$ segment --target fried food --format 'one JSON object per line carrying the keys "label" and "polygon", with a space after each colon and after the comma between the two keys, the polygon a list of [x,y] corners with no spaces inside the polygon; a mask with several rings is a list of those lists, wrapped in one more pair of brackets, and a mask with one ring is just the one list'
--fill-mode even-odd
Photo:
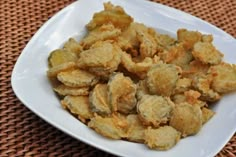
{"label": "fried food", "polygon": [[132,21],[133,23],[133,19],[131,16],[127,15],[123,8],[119,6],[115,6],[109,2],[105,3],[104,4],[104,10],[94,14],[92,20],[86,25],[88,30],[90,31],[104,24],[112,23],[115,27],[123,29],[127,28],[130,24]]}
{"label": "fried food", "polygon": [[80,87],[82,88],[74,87],[69,87],[65,85],[61,84],[62,85],[57,85],[59,86],[54,87],[54,91],[58,93],[59,95],[64,96],[69,95],[76,96],[85,95],[89,95],[89,87]]}
{"label": "fried food", "polygon": [[110,78],[108,82],[109,102],[111,106],[113,112],[119,111],[119,112],[127,114],[128,113],[129,113],[135,108],[137,101],[135,96],[136,92],[136,86],[133,82],[129,77],[125,77],[122,73],[114,73]]}
{"label": "fried food", "polygon": [[119,65],[121,60],[120,53],[121,49],[116,45],[109,42],[110,41],[105,41],[103,42],[98,42],[93,45],[89,50],[86,50],[80,53],[80,57],[77,62],[77,65],[79,68],[86,69],[91,72],[99,76],[106,77],[110,76],[108,75],[110,74],[116,70],[117,70],[118,66]]}
{"label": "fried food", "polygon": [[83,47],[73,38],[68,38],[70,39],[66,42],[65,43],[63,47],[63,49],[64,49],[77,55],[78,57],[81,51],[82,52],[83,51]]}
{"label": "fried food", "polygon": [[223,54],[214,47],[212,43],[204,42],[196,42],[198,43],[194,44],[194,48],[193,49],[192,54],[195,59],[200,61],[205,64],[214,64],[212,65],[218,64],[222,61],[223,55]]}
{"label": "fried food", "polygon": [[88,124],[89,127],[94,129],[95,131],[104,136],[113,139],[121,139],[122,137],[126,137],[125,128],[126,130],[127,125],[126,121],[119,117],[115,115],[113,115],[110,117],[106,117],[104,118],[98,115],[95,115],[95,117],[91,118],[91,120]]}
{"label": "fried food", "polygon": [[204,107],[201,109],[202,113],[202,123],[205,124],[207,122],[214,116],[215,112],[210,109],[209,109],[205,107]]}
{"label": "fried food", "polygon": [[146,125],[153,125],[154,127],[158,127],[161,123],[164,124],[169,120],[170,116],[170,114],[174,106],[174,105],[169,98],[160,96],[152,95],[144,95],[138,103],[137,106],[137,110],[139,117],[145,126]]}
{"label": "fried food", "polygon": [[50,68],[51,67],[55,67],[64,63],[73,62],[75,62],[77,60],[77,56],[73,53],[70,52],[66,50],[60,49],[59,49],[52,51],[50,54],[50,55],[48,59]]}
{"label": "fried food", "polygon": [[82,45],[84,49],[89,49],[92,45],[98,41],[110,40],[114,40],[121,34],[121,30],[118,28],[116,28],[110,23],[106,24],[105,24],[100,27],[97,28],[89,32],[87,36],[81,40],[80,44]]}
{"label": "fried food", "polygon": [[202,126],[214,116],[215,112],[209,108],[211,104],[218,100],[226,93],[236,90],[236,65],[222,62],[223,55],[213,44],[213,36],[209,34],[203,34],[197,31],[182,29],[177,30],[177,39],[169,35],[158,32],[154,29],[141,23],[135,22],[132,17],[127,14],[122,7],[106,2],[104,5],[104,10],[96,13],[87,25],[87,33],[80,41],[70,38],[66,41],[62,47],[51,52],[48,58],[48,67],[47,76],[52,86],[53,90],[57,93],[63,107],[79,119],[83,123],[103,136],[113,139],[120,139],[147,144],[150,149],[167,150],[173,147],[178,142],[180,138],[196,134],[201,130]]}
{"label": "fried food", "polygon": [[236,89],[236,65],[232,64],[230,64],[222,62],[221,64],[213,66],[210,67],[209,72],[208,72],[211,77],[212,75],[212,83],[211,85],[212,89],[219,93],[226,93],[231,91],[235,91]]}
{"label": "fried food", "polygon": [[180,132],[179,132],[172,127],[170,126],[164,126],[157,129],[153,129],[149,127],[145,132],[145,143],[148,147],[152,149],[163,150],[167,150],[171,148],[177,144],[177,143],[180,139]]}
{"label": "fried food", "polygon": [[74,70],[61,72],[57,75],[57,79],[61,82],[67,86],[72,87],[87,87],[94,86],[97,82],[98,84],[99,79],[100,78],[96,77],[97,76],[86,71],[78,69],[76,69]]}
{"label": "fried food", "polygon": [[126,117],[128,124],[127,139],[130,141],[138,142],[143,143],[144,141],[144,133],[146,128],[142,123],[139,118],[137,114],[130,114]]}
{"label": "fried food", "polygon": [[192,105],[186,102],[178,104],[174,107],[170,120],[170,126],[171,126],[177,130],[180,131],[183,137],[191,135],[193,135],[199,132],[202,126],[202,112],[199,106],[195,105]]}
{"label": "fried food", "polygon": [[64,98],[61,102],[61,104],[63,107],[63,108],[67,109],[72,113],[76,115],[81,121],[85,123],[86,121],[87,120],[92,118],[93,117],[93,113],[91,111],[89,107],[89,103],[88,96],[69,96],[69,95],[65,97]]}
{"label": "fried food", "polygon": [[112,113],[111,110],[108,98],[108,89],[107,84],[97,84],[94,88],[90,93],[89,98],[90,102],[90,106],[92,111],[101,115],[107,115]]}
{"label": "fried food", "polygon": [[166,96],[170,96],[176,86],[176,84],[179,78],[179,71],[177,66],[170,64],[158,64],[154,66],[147,72],[147,77],[146,79],[148,88],[151,93],[154,94]]}

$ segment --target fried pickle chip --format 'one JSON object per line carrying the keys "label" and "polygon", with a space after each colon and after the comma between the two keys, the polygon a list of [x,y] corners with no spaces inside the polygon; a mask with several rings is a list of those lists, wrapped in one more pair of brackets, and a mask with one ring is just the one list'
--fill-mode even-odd
{"label": "fried pickle chip", "polygon": [[214,91],[221,93],[225,93],[236,90],[236,66],[235,64],[221,63],[221,64],[213,66],[211,66],[208,72],[211,77],[212,75],[212,82],[211,86]]}
{"label": "fried pickle chip", "polygon": [[64,63],[73,62],[74,62],[78,59],[76,55],[75,54],[63,49],[58,49],[53,51],[52,51],[49,56],[48,60],[49,62],[49,66],[51,67],[55,67]]}
{"label": "fried pickle chip", "polygon": [[150,126],[145,132],[145,143],[148,147],[152,149],[163,150],[167,150],[171,148],[177,144],[177,143],[180,139],[181,134],[177,130],[170,126],[162,126],[164,127],[160,127],[157,129],[152,129]]}
{"label": "fried pickle chip", "polygon": [[146,128],[142,123],[139,118],[137,114],[130,114],[126,117],[128,124],[127,139],[130,141],[138,142],[142,142],[143,144],[144,140],[144,132]]}
{"label": "fried pickle chip", "polygon": [[107,84],[97,84],[94,88],[90,93],[89,97],[91,110],[96,113],[103,115],[106,115],[111,114],[111,111],[108,99],[108,89]]}
{"label": "fried pickle chip", "polygon": [[223,54],[214,47],[212,43],[206,42],[196,42],[198,43],[194,44],[194,48],[193,49],[192,54],[195,59],[200,61],[205,64],[214,64],[212,65],[219,64],[222,60]]}
{"label": "fried pickle chip", "polygon": [[59,95],[63,96],[70,95],[74,96],[78,96],[83,95],[81,96],[85,95],[89,95],[89,87],[80,87],[82,88],[74,87],[69,87],[65,85],[61,84],[61,85],[54,87],[54,91],[58,93]]}
{"label": "fried pickle chip", "polygon": [[89,127],[95,130],[95,131],[103,136],[113,139],[120,139],[127,136],[125,132],[126,128],[127,128],[127,124],[126,120],[125,120],[118,116],[114,115],[113,115],[110,117],[104,117],[104,118],[98,115],[95,115],[95,117],[91,118],[91,120],[88,124]]}
{"label": "fried pickle chip", "polygon": [[186,98],[186,101],[184,102],[187,102],[192,105],[199,106],[201,108],[208,105],[207,104],[205,101],[200,100],[201,93],[197,92],[199,91],[191,90],[187,90],[189,91],[185,91],[184,94]]}
{"label": "fried pickle chip", "polygon": [[64,98],[61,102],[63,108],[67,109],[72,113],[78,116],[78,117],[81,121],[85,123],[87,119],[89,119],[93,117],[93,115],[89,107],[89,103],[88,96],[69,96],[69,95],[65,97]]}
{"label": "fried pickle chip", "polygon": [[158,127],[161,123],[166,124],[170,117],[170,114],[174,106],[174,104],[169,98],[155,95],[144,95],[138,103],[137,106],[137,111],[140,118],[144,125],[153,125],[154,127]]}
{"label": "fried pickle chip", "polygon": [[165,63],[172,64],[179,66],[183,69],[187,69],[188,66],[191,61],[192,61],[193,57],[190,51],[188,51],[184,48],[183,44],[177,44],[171,47],[167,50],[163,51],[163,52],[158,54],[160,57]]}
{"label": "fried pickle chip", "polygon": [[152,57],[154,58],[147,57],[143,60],[139,62],[137,62],[137,63],[133,61],[130,55],[130,54],[127,53],[123,51],[121,53],[121,62],[124,67],[130,72],[135,74],[139,77],[143,79],[147,76],[146,75],[147,72],[153,65],[161,62],[159,58],[156,56]]}
{"label": "fried pickle chip", "polygon": [[113,44],[108,41],[104,41],[102,42],[98,42],[93,45],[89,50],[86,50],[80,53],[80,58],[79,58],[77,63],[78,67],[82,68],[83,69],[87,69],[91,72],[97,74],[95,75],[106,77],[117,69],[119,64],[120,64],[121,58],[120,52],[121,50],[117,45]]}
{"label": "fried pickle chip", "polygon": [[133,23],[133,19],[131,16],[127,15],[123,8],[119,6],[115,6],[113,5],[109,2],[105,3],[104,4],[104,10],[94,14],[92,20],[86,25],[88,30],[90,31],[104,24],[112,23],[115,27],[123,29],[127,28],[130,24],[132,21]]}
{"label": "fried pickle chip", "polygon": [[178,80],[176,84],[176,86],[174,90],[174,94],[181,93],[182,93],[188,90],[192,87],[192,79],[186,78],[182,78],[178,79]]}
{"label": "fried pickle chip", "polygon": [[63,49],[67,50],[67,51],[75,53],[78,57],[81,51],[82,52],[83,51],[83,47],[73,38],[68,38],[70,39],[66,42],[65,43],[63,47]]}
{"label": "fried pickle chip", "polygon": [[213,102],[218,100],[222,97],[218,94],[220,93],[215,92],[212,88],[211,90],[212,78],[210,76],[204,75],[200,75],[196,76],[193,80],[193,83],[192,83],[195,89],[199,91],[201,94],[201,99],[206,101]]}
{"label": "fried pickle chip", "polygon": [[210,120],[215,114],[215,112],[208,108],[204,107],[201,109],[202,113],[202,123],[204,124]]}
{"label": "fried pickle chip", "polygon": [[201,42],[202,34],[200,32],[196,31],[192,31],[185,29],[178,29],[177,34],[178,41],[184,43],[184,47],[188,50],[192,49],[195,43],[199,42],[200,40]]}
{"label": "fried pickle chip", "polygon": [[137,85],[137,89],[136,96],[139,101],[142,97],[142,96],[150,94],[146,83],[146,80],[140,80]]}
{"label": "fried pickle chip", "polygon": [[47,76],[53,78],[51,77],[56,77],[58,73],[65,71],[68,71],[76,68],[76,63],[74,62],[68,62],[61,64],[51,68],[47,71]]}
{"label": "fried pickle chip", "polygon": [[97,76],[86,71],[78,69],[73,69],[75,70],[60,72],[57,76],[58,80],[67,86],[72,87],[88,87],[93,86],[98,83],[99,79]]}
{"label": "fried pickle chip", "polygon": [[171,126],[177,130],[180,131],[183,137],[191,135],[193,135],[199,132],[202,126],[202,113],[200,107],[197,105],[192,105],[186,102],[176,105],[172,112],[172,114],[170,120],[170,126]]}
{"label": "fried pickle chip", "polygon": [[135,108],[136,104],[137,101],[135,96],[136,92],[136,86],[130,78],[123,75],[123,73],[114,73],[110,78],[108,82],[109,102],[111,106],[113,112],[119,111],[119,112],[127,114],[128,113],[129,113]]}
{"label": "fried pickle chip", "polygon": [[81,40],[80,44],[85,48],[83,49],[88,49],[90,46],[98,41],[110,40],[114,40],[115,39],[121,34],[121,30],[118,28],[116,28],[110,23],[106,24],[105,24],[100,27],[97,28],[89,32],[87,36]]}
{"label": "fried pickle chip", "polygon": [[176,65],[168,64],[158,64],[154,66],[148,71],[146,81],[147,81],[147,85],[149,90],[152,94],[156,94],[166,96],[170,96],[175,88],[177,82],[179,78],[178,72],[179,73],[178,67],[174,66]]}

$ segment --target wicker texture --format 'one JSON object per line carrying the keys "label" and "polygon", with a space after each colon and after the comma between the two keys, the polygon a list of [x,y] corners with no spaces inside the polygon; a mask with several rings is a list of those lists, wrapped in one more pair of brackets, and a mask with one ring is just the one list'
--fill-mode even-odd
{"label": "wicker texture", "polygon": [[[92,147],[72,138],[53,127],[38,117],[24,106],[15,96],[11,87],[10,80],[12,70],[15,63],[22,50],[27,43],[40,26],[59,10],[73,2],[74,0],[6,0],[1,0],[0,3],[0,82],[0,157],[9,156],[71,156],[97,156],[106,157],[111,155]],[[199,17],[217,26],[236,37],[236,0],[197,0],[154,0],[157,2],[182,10]],[[236,157],[236,134],[221,151],[217,156],[222,156]]]}

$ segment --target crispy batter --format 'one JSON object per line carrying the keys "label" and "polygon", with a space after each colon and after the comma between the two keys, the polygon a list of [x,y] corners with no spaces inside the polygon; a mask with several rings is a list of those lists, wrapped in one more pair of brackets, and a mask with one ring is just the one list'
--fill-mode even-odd
{"label": "crispy batter", "polygon": [[111,106],[113,112],[119,111],[120,112],[125,113],[129,113],[135,108],[136,104],[137,101],[135,96],[136,92],[136,86],[133,82],[129,77],[125,77],[122,73],[114,73],[110,78],[108,84],[109,98],[109,102]]}
{"label": "crispy batter", "polygon": [[137,85],[137,89],[136,96],[139,101],[142,97],[142,96],[150,94],[146,83],[146,80],[140,80]]}
{"label": "crispy batter", "polygon": [[115,6],[113,5],[109,2],[105,3],[104,4],[104,10],[94,14],[93,17],[93,19],[86,25],[88,30],[90,31],[104,24],[111,23],[116,27],[119,28],[123,29],[127,28],[130,24],[132,21],[133,23],[133,19],[131,16],[127,15],[123,8],[119,6]]}
{"label": "crispy batter", "polygon": [[113,115],[110,117],[104,117],[104,118],[98,115],[95,115],[95,117],[91,118],[91,120],[88,124],[89,127],[94,129],[95,131],[104,136],[113,139],[120,139],[127,136],[125,132],[125,130],[127,126],[127,122],[121,118],[115,115]]}
{"label": "crispy batter", "polygon": [[212,65],[218,64],[222,61],[223,55],[223,54],[214,47],[212,43],[206,42],[196,42],[198,43],[194,44],[194,47],[192,52],[193,56],[195,59],[200,61],[204,63],[205,64],[214,64]]}
{"label": "crispy batter", "polygon": [[188,90],[192,87],[192,79],[186,78],[182,78],[178,79],[178,80],[176,84],[176,86],[174,90],[174,94],[181,93],[182,93]]}
{"label": "crispy batter", "polygon": [[49,65],[52,69],[52,67],[57,67],[55,66],[61,65],[65,63],[71,62],[75,62],[77,60],[77,56],[75,54],[63,49],[59,49],[52,51],[49,56],[48,61],[49,61]]}
{"label": "crispy batter", "polygon": [[81,88],[75,87],[69,87],[62,84],[63,85],[61,85],[54,87],[54,91],[58,93],[59,95],[64,96],[69,95],[76,96],[85,95],[89,95],[89,87],[79,87]]}
{"label": "crispy batter", "polygon": [[225,93],[236,90],[236,66],[235,64],[221,63],[221,64],[213,66],[209,69],[209,75],[212,76],[212,83],[211,85],[212,89],[219,93]]}
{"label": "crispy batter", "polygon": [[210,120],[215,114],[215,112],[210,109],[209,109],[205,107],[204,107],[201,109],[202,113],[202,123],[204,124]]}
{"label": "crispy batter", "polygon": [[89,50],[84,51],[80,53],[80,58],[79,58],[77,63],[78,67],[85,69],[87,69],[93,73],[94,73],[99,76],[107,77],[108,75],[116,70],[117,70],[119,64],[121,59],[120,54],[121,49],[116,45],[109,42],[109,41],[106,41],[102,42],[98,42],[93,45]]}
{"label": "crispy batter", "polygon": [[195,89],[199,91],[201,94],[201,99],[207,101],[213,102],[218,100],[222,97],[218,94],[220,93],[215,92],[212,88],[211,90],[212,77],[205,75],[200,75],[196,76],[193,80],[193,83],[192,83]]}
{"label": "crispy batter", "polygon": [[143,125],[142,124],[137,114],[130,114],[126,117],[128,124],[127,139],[131,141],[138,142],[142,142],[143,144],[144,140],[144,132],[146,127]]}
{"label": "crispy batter", "polygon": [[164,126],[157,129],[153,129],[149,127],[145,132],[145,145],[146,143],[148,147],[152,149],[163,150],[167,150],[171,148],[177,144],[177,143],[180,139],[180,132],[177,131],[177,130],[170,126]]}
{"label": "crispy batter", "polygon": [[74,62],[67,62],[62,64],[61,64],[51,68],[47,71],[47,75],[50,79],[51,76],[51,78],[56,77],[58,73],[65,71],[68,71],[76,68],[76,63]]}
{"label": "crispy batter", "polygon": [[121,33],[121,30],[118,28],[116,28],[110,23],[106,24],[105,24],[100,27],[93,30],[88,33],[88,35],[83,38],[80,43],[83,47],[84,49],[88,49],[90,48],[92,44],[96,43],[97,41],[112,40],[116,39]]}
{"label": "crispy batter", "polygon": [[187,90],[189,91],[185,91],[184,94],[186,98],[186,101],[184,102],[187,102],[192,105],[198,106],[200,107],[207,106],[206,102],[204,101],[199,100],[199,99],[201,95],[198,91],[192,90]]}
{"label": "crispy batter", "polygon": [[89,119],[93,117],[93,115],[89,107],[89,103],[88,96],[67,96],[61,101],[61,105],[62,103],[63,108],[67,109],[72,113],[78,116],[78,117],[81,121],[85,123],[87,119]]}
{"label": "crispy batter", "polygon": [[188,103],[184,102],[186,103],[181,103],[175,106],[170,119],[170,126],[174,127],[176,130],[180,131],[183,137],[196,134],[197,133],[198,133],[202,126],[202,113],[200,107],[196,105],[192,105]]}
{"label": "crispy batter", "polygon": [[78,69],[77,69],[70,71],[60,72],[57,76],[58,80],[60,81],[67,86],[72,87],[86,87],[93,86],[98,83],[99,79],[100,78],[96,77],[97,76],[86,71]]}
{"label": "crispy batter", "polygon": [[155,95],[144,95],[138,103],[137,106],[137,110],[138,114],[144,125],[152,125],[156,127],[157,127],[162,123],[167,123],[168,119],[169,121],[170,113],[174,106],[174,104],[169,98]]}
{"label": "crispy batter", "polygon": [[200,32],[196,31],[191,31],[184,29],[179,29],[177,32],[177,37],[179,42],[183,42],[185,48],[188,50],[192,49],[195,43],[199,41],[201,41],[202,35]]}
{"label": "crispy batter", "polygon": [[174,89],[179,78],[178,72],[179,73],[178,67],[174,66],[176,65],[168,64],[158,64],[154,66],[148,71],[146,81],[147,81],[147,85],[149,90],[152,94],[156,94],[166,96],[170,96],[172,93]]}
{"label": "crispy batter", "polygon": [[78,57],[81,51],[82,52],[83,51],[83,47],[73,38],[68,38],[70,39],[66,42],[65,43],[63,47],[63,49],[67,50],[67,51],[75,53]]}
{"label": "crispy batter", "polygon": [[96,113],[103,115],[106,115],[111,114],[111,111],[108,99],[108,89],[107,84],[97,84],[94,88],[90,93],[89,97],[91,110]]}

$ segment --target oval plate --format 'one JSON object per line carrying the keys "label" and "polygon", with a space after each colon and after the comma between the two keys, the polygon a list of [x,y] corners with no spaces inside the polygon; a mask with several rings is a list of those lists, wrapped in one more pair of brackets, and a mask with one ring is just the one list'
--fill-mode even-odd
{"label": "oval plate", "polygon": [[[105,151],[121,156],[132,156],[141,157],[146,156],[150,157],[159,156],[164,157],[181,156],[202,157],[213,156],[219,152],[235,132],[236,128],[236,93],[229,94],[223,97],[224,98],[212,107],[217,114],[207,123],[197,135],[182,139],[173,149],[166,151],[161,151],[149,150],[145,145],[124,141],[116,141],[105,138],[99,135],[75,118],[61,107],[58,99],[55,95],[46,76],[46,72],[48,68],[47,61],[50,51],[60,47],[69,37],[73,36],[79,40],[86,32],[85,26],[90,20],[94,13],[103,9],[103,4],[106,0],[80,0],[65,8],[59,12],[42,26],[29,42],[18,59],[13,71],[11,80],[13,89],[17,97],[21,100],[23,104],[39,116],[57,128],[77,139]],[[151,2],[140,0],[110,0],[113,4],[122,6],[137,22],[141,22],[147,25],[170,35],[176,34],[177,29],[182,28],[186,28],[192,30],[197,30],[203,33],[213,34],[214,38],[214,44],[219,50],[223,52],[225,61],[232,63],[236,63],[236,42],[234,38],[228,34],[212,25],[202,20],[180,11],[166,6]]]}

